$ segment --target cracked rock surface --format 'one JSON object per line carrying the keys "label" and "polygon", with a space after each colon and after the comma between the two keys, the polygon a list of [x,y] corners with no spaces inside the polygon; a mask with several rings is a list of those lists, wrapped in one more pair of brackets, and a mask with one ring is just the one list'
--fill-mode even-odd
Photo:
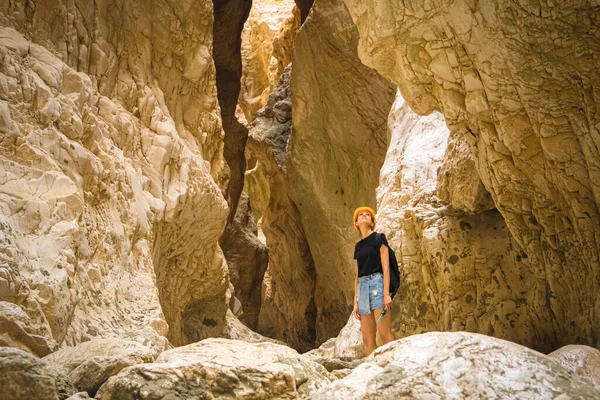
{"label": "cracked rock surface", "polygon": [[597,316],[600,302],[600,255],[600,144],[598,102],[600,51],[599,30],[600,9],[595,1],[538,2],[497,0],[482,2],[462,0],[444,2],[428,0],[401,2],[390,0],[344,0],[360,33],[358,52],[361,60],[397,84],[407,102],[418,114],[428,114],[435,110],[442,112],[451,131],[469,142],[479,176],[511,233],[530,261],[529,271],[532,275],[528,309],[531,320],[540,327],[534,339],[536,348],[549,351],[572,342],[597,345],[600,320]]}
{"label": "cracked rock surface", "polygon": [[317,390],[322,388],[331,381],[330,375],[324,367],[314,362],[305,360],[295,351],[287,347],[271,343],[249,343],[235,340],[221,339],[206,339],[200,342],[164,352],[158,357],[155,363],[138,365],[124,370],[118,375],[111,378],[100,390],[96,398],[101,400],[122,399],[187,398],[245,398],[268,399],[291,399],[304,398]]}
{"label": "cracked rock surface", "polygon": [[136,364],[153,362],[159,353],[158,349],[152,349],[139,343],[115,338],[111,339],[98,339],[85,342],[74,347],[61,349],[43,358],[47,362],[68,377],[68,381],[79,391],[84,391],[93,396],[104,382],[111,376],[115,375],[123,369]]}
{"label": "cracked rock surface", "polygon": [[267,105],[258,112],[251,128],[248,143],[248,148],[257,161],[255,168],[246,174],[251,177],[247,184],[250,193],[260,193],[259,182],[263,181],[267,187],[262,215],[262,227],[269,250],[269,265],[263,285],[261,312],[257,329],[281,340],[300,351],[312,348],[315,343],[315,332],[316,310],[314,300],[315,276],[314,264],[304,231],[301,216],[296,205],[290,197],[286,177],[286,147],[291,133],[292,117],[292,106],[290,82],[292,67],[287,66],[275,91],[270,95]]}
{"label": "cracked rock surface", "polygon": [[[22,347],[41,356],[58,347],[109,336],[148,341],[163,349],[168,347],[166,337],[177,345],[224,330],[228,276],[217,240],[225,224],[227,206],[217,184],[223,174],[222,133],[215,88],[215,71],[210,52],[212,40],[212,3],[198,0],[173,6],[161,1],[107,2],[16,1],[0,5],[0,226],[0,298],[19,307],[10,312],[14,319],[7,337],[23,337]],[[37,327],[29,329],[23,312]]]}
{"label": "cracked rock surface", "polygon": [[591,381],[573,374],[549,357],[530,349],[507,341],[478,334],[462,332],[448,333],[432,332],[398,340],[376,350],[372,359],[358,366],[346,378],[333,382],[330,386],[309,398],[313,400],[334,399],[373,399],[380,398],[415,399],[511,398],[528,399],[553,398],[569,398],[592,399],[600,397],[600,387],[594,386]]}
{"label": "cracked rock surface", "polygon": [[[544,322],[534,320],[526,313],[533,300],[529,293],[533,284],[528,260],[508,230],[505,221],[495,209],[475,214],[466,211],[438,198],[440,177],[438,171],[448,164],[467,165],[471,159],[463,152],[456,152],[456,144],[446,126],[442,115],[436,112],[424,117],[415,114],[399,93],[389,115],[390,146],[381,172],[378,192],[378,230],[385,233],[391,246],[396,252],[401,272],[401,286],[395,298],[392,313],[392,328],[397,338],[423,332],[467,330],[501,338],[530,346],[537,344],[540,335],[547,327]],[[466,168],[452,168],[444,178],[449,182],[459,183],[460,204],[482,204],[479,190],[460,190],[468,185],[475,186],[481,184],[478,179],[464,184]],[[457,187],[450,185],[450,192]]]}
{"label": "cracked rock surface", "polygon": [[300,27],[300,11],[293,0],[274,1],[268,0],[254,0],[247,20],[241,34],[242,78],[238,106],[244,114],[245,120],[249,123],[253,122],[256,111],[265,106],[269,95],[276,87],[283,71],[291,62],[292,46],[297,32]]}
{"label": "cracked rock surface", "polygon": [[578,375],[590,378],[596,385],[600,387],[600,350],[584,345],[568,345],[556,350],[548,355],[568,370]]}
{"label": "cracked rock surface", "polygon": [[4,400],[23,399],[31,399],[50,400],[65,399],[77,391],[69,384],[65,375],[60,372],[50,364],[25,351],[8,347],[0,347],[0,386],[2,389],[0,392],[0,399]]}

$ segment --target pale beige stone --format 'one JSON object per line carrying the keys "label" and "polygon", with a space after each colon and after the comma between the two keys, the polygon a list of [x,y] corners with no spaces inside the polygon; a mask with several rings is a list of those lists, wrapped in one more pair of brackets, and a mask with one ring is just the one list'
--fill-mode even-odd
{"label": "pale beige stone", "polygon": [[300,11],[295,5],[293,0],[274,1],[270,0],[257,0],[252,2],[252,8],[241,34],[242,77],[238,104],[244,115],[245,120],[249,123],[254,120],[254,113],[266,105],[269,94],[274,90],[284,69],[291,61],[292,45],[300,25]]}
{"label": "pale beige stone", "polygon": [[286,343],[257,333],[250,329],[234,316],[232,311],[228,309],[227,316],[227,328],[222,337],[253,343],[268,342],[286,346]]}
{"label": "pale beige stone", "polygon": [[556,350],[548,355],[551,358],[555,360],[568,370],[578,375],[587,377],[599,387],[600,387],[600,351],[597,349],[589,346],[579,345],[568,345]]}
{"label": "pale beige stone", "polygon": [[28,399],[53,400],[66,399],[77,391],[67,382],[66,377],[51,365],[27,352],[11,347],[0,347],[0,388],[0,400]]}
{"label": "pale beige stone", "polygon": [[[257,177],[261,175],[268,189],[266,205],[262,215],[262,227],[269,250],[269,266],[263,285],[261,310],[257,331],[284,341],[290,346],[300,351],[305,351],[314,347],[316,338],[314,328],[316,313],[313,294],[315,283],[315,274],[314,265],[305,235],[300,214],[295,204],[289,197],[286,182],[286,148],[291,132],[292,119],[290,79],[291,67],[287,67],[276,89],[270,96],[267,106],[258,112],[251,128],[247,147],[258,162],[256,169],[252,174]],[[261,192],[261,188],[252,190],[253,180],[245,183],[251,193]]]}
{"label": "pale beige stone", "polygon": [[321,343],[337,334],[347,321],[353,305],[353,284],[357,266],[352,257],[355,243],[360,239],[352,223],[353,210],[362,205],[375,206],[375,191],[386,148],[386,120],[395,92],[393,86],[374,71],[361,64],[356,53],[358,34],[342,1],[317,1],[299,32],[294,43],[293,64],[291,82],[294,128],[287,147],[287,172],[286,181],[289,195],[298,208],[316,271],[316,286],[313,293],[316,310],[316,339]]}
{"label": "pale beige stone", "polygon": [[420,399],[509,398],[529,399],[552,398],[580,398],[591,399],[600,397],[600,388],[595,386],[588,380],[573,374],[546,355],[507,341],[483,335],[463,332],[449,333],[432,332],[395,341],[375,351],[369,362],[363,363],[344,379],[335,381],[328,387],[308,399],[371,399],[375,398]]}
{"label": "pale beige stone", "polygon": [[235,340],[219,339],[206,339],[200,342],[164,352],[151,364],[142,364],[125,369],[118,375],[109,379],[95,397],[102,400],[119,399],[131,399],[159,395],[163,397],[182,395],[187,398],[229,398],[288,399],[304,398],[328,384],[331,380],[329,373],[319,364],[305,360],[295,351],[287,347],[269,343],[249,343]]}
{"label": "pale beige stone", "polygon": [[324,343],[318,348],[305,353],[305,356],[316,359],[320,358],[333,359],[359,359],[366,356],[366,350],[363,344],[360,323],[352,314],[346,324],[335,338],[330,339]]}
{"label": "pale beige stone", "polygon": [[516,241],[530,260],[530,286],[527,291],[528,314],[536,326],[529,336],[540,350],[551,350],[568,343],[596,344],[589,332],[600,332],[600,320],[595,315],[600,299],[597,284],[600,278],[600,241],[597,228],[600,224],[600,154],[599,117],[595,107],[599,83],[595,75],[599,65],[596,55],[600,49],[595,21],[600,17],[597,2],[516,2],[501,0],[482,2],[463,0],[442,3],[425,0],[402,2],[390,0],[344,0],[360,33],[358,52],[362,61],[396,83],[412,108],[421,115],[437,109],[443,113],[451,130],[469,141],[478,173]]}
{"label": "pale beige stone", "polygon": [[111,376],[118,374],[122,369],[136,364],[153,362],[159,354],[159,350],[147,347],[139,343],[120,339],[98,339],[82,343],[74,347],[64,348],[43,358],[49,364],[68,377],[69,383],[79,391],[85,391],[93,397],[101,385]]}
{"label": "pale beige stone", "polygon": [[[422,118],[415,114],[399,93],[389,115],[390,144],[382,170],[378,190],[378,231],[385,233],[392,249],[396,251],[401,273],[401,287],[393,301],[392,316],[392,330],[397,338],[429,331],[452,331],[463,330],[495,336],[532,347],[539,346],[539,339],[543,334],[546,325],[533,322],[528,313],[532,300],[528,293],[533,284],[529,261],[509,232],[501,215],[494,209],[473,216],[437,198],[440,166],[449,160],[456,165],[469,163],[469,153],[456,153],[443,117],[437,112]],[[465,204],[475,205],[478,201],[475,197],[464,195]],[[461,184],[460,180],[449,180],[450,185]],[[455,190],[455,186],[448,186],[449,190]]]}
{"label": "pale beige stone", "polygon": [[15,347],[32,353],[39,356],[43,356],[57,349],[57,343],[44,336],[46,326],[35,321],[32,321],[28,314],[18,305],[10,302],[0,301],[0,346]]}
{"label": "pale beige stone", "polygon": [[439,199],[446,203],[451,204],[454,209],[464,211],[472,214],[476,214],[496,208],[490,194],[485,188],[476,169],[474,156],[467,141],[462,135],[455,133],[449,135],[445,155],[439,170],[437,172],[437,189],[436,194]]}
{"label": "pale beige stone", "polygon": [[[170,346],[165,335],[178,345],[225,331],[227,306],[228,272],[217,240],[225,224],[227,206],[217,183],[224,180],[223,141],[215,83],[215,67],[209,56],[212,44],[212,2],[195,1],[170,5],[162,1],[118,3],[98,1],[87,4],[18,1],[0,6],[0,88],[1,141],[0,152],[0,264],[0,299],[18,305],[36,325],[34,330],[49,343],[72,345],[98,337],[118,337],[136,340],[165,349]],[[48,351],[34,348],[24,339],[21,344],[39,355]]]}

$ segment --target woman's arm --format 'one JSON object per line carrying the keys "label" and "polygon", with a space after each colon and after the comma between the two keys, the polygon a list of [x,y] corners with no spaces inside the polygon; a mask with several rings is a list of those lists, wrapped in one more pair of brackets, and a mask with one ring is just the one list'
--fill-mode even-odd
{"label": "woman's arm", "polygon": [[388,308],[391,306],[392,301],[389,290],[390,281],[389,260],[389,251],[388,247],[383,243],[380,248],[380,255],[383,275],[384,287],[384,306]]}
{"label": "woman's arm", "polygon": [[357,265],[355,277],[354,288],[354,309],[353,313],[356,319],[360,320],[360,316],[358,312],[358,289],[357,291],[358,285],[358,262],[357,260]]}

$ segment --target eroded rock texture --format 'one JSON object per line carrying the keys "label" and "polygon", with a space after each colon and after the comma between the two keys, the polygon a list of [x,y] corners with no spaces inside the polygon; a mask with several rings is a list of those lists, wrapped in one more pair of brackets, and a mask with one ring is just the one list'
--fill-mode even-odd
{"label": "eroded rock texture", "polygon": [[2,389],[0,392],[0,399],[4,400],[23,399],[30,399],[51,400],[64,399],[77,392],[68,382],[66,377],[50,364],[38,358],[27,352],[17,349],[9,347],[0,347],[0,386]]}
{"label": "eroded rock texture", "polygon": [[67,377],[69,383],[79,391],[84,391],[93,396],[104,382],[111,376],[115,375],[125,368],[136,364],[154,362],[159,352],[136,342],[119,339],[98,339],[84,342],[74,347],[61,349],[43,358],[43,360],[54,367]]}
{"label": "eroded rock texture", "polygon": [[398,84],[411,107],[422,115],[437,109],[442,112],[450,129],[469,141],[479,175],[514,237],[529,258],[530,287],[527,292],[529,319],[538,329],[532,345],[540,349],[550,350],[574,342],[597,345],[600,328],[599,307],[600,255],[600,142],[597,92],[600,85],[598,74],[600,42],[597,38],[600,9],[595,1],[537,2],[495,0],[486,2],[459,1],[443,2],[421,0],[408,3],[388,0],[344,0],[360,32],[359,53],[361,60]]}
{"label": "eroded rock texture", "polygon": [[254,115],[258,110],[266,105],[269,95],[275,88],[284,69],[291,61],[292,45],[300,25],[300,11],[294,4],[294,0],[287,0],[276,2],[269,0],[254,0],[251,10],[241,35],[242,45],[241,49],[242,67],[241,87],[238,104],[243,112],[246,122],[251,123],[254,119]]}
{"label": "eroded rock texture", "polygon": [[302,222],[316,269],[315,303],[317,312],[316,325],[316,339],[320,343],[337,334],[346,322],[353,303],[353,284],[356,266],[352,259],[354,244],[359,238],[352,224],[352,212],[359,205],[375,205],[374,191],[386,149],[386,119],[393,99],[394,91],[391,84],[359,61],[356,52],[358,34],[342,1],[324,1],[315,3],[309,17],[299,31],[294,46],[291,86],[294,107],[292,111],[294,127],[287,149],[287,176],[288,192],[302,216]]}
{"label": "eroded rock texture", "polygon": [[556,361],[568,370],[578,375],[587,377],[599,387],[600,387],[600,352],[598,349],[583,345],[567,345],[547,355]]}
{"label": "eroded rock texture", "polygon": [[[33,352],[45,355],[54,343],[71,345],[97,337],[115,336],[150,341],[162,348],[166,347],[165,334],[176,344],[184,343],[225,326],[227,271],[217,241],[225,223],[227,206],[215,181],[223,175],[222,134],[215,88],[215,71],[211,58],[212,32],[212,3],[200,0],[173,4],[158,1],[108,2],[17,1],[0,3],[0,132],[0,224],[0,299],[17,305],[38,328],[18,328],[31,337],[22,343]],[[201,322],[210,314],[208,324],[186,325],[192,315]],[[20,325],[27,325],[22,313],[14,311]],[[48,344],[30,344],[42,336]]]}
{"label": "eroded rock texture", "polygon": [[277,88],[270,96],[267,106],[259,111],[251,128],[248,143],[248,148],[257,160],[257,165],[252,173],[253,177],[258,175],[267,182],[268,190],[265,209],[262,214],[262,227],[269,249],[269,263],[267,279],[263,282],[264,290],[258,330],[284,341],[294,348],[305,351],[313,347],[315,343],[315,328],[316,312],[314,300],[315,276],[314,265],[298,209],[289,196],[286,181],[286,146],[289,139],[292,122],[292,103],[290,85],[291,66],[284,71]]}
{"label": "eroded rock texture", "polygon": [[306,353],[302,356],[317,360],[322,359],[348,359],[353,360],[360,359],[366,356],[366,350],[362,342],[362,337],[360,323],[354,316],[350,316],[346,324],[336,338],[331,338],[317,348]]}
{"label": "eroded rock texture", "polygon": [[383,398],[414,399],[511,398],[528,399],[547,398],[577,398],[592,399],[600,396],[600,388],[596,387],[588,380],[571,373],[549,357],[525,347],[503,340],[482,335],[463,332],[451,333],[434,333],[413,336],[393,342],[375,351],[373,360],[360,365],[346,378],[336,381],[318,394],[312,395],[310,399],[364,399]]}
{"label": "eroded rock texture", "polygon": [[254,344],[235,340],[217,339],[207,339],[194,344],[163,352],[154,363],[138,365],[127,369],[109,380],[100,390],[96,398],[101,400],[150,398],[149,393],[156,398],[245,398],[268,399],[291,399],[304,398],[328,384],[331,379],[327,371],[321,365],[304,359],[295,351],[287,347],[269,343]]}
{"label": "eroded rock texture", "polygon": [[[426,117],[417,116],[398,94],[389,116],[390,145],[381,174],[378,192],[378,230],[386,234],[391,247],[395,249],[400,264],[402,285],[394,301],[395,306],[392,312],[393,330],[397,338],[422,332],[468,330],[502,338],[530,346],[536,343],[543,327],[531,320],[527,313],[528,293],[533,284],[528,260],[510,234],[501,215],[495,209],[474,215],[436,198],[438,177],[437,172],[443,162],[456,165],[470,161],[450,145],[448,129],[441,114],[433,113]],[[480,191],[463,188],[481,186],[480,180],[475,176],[468,182],[462,182],[453,175],[466,179],[467,169],[450,169],[445,177],[450,182],[461,182],[461,204],[481,205]]]}

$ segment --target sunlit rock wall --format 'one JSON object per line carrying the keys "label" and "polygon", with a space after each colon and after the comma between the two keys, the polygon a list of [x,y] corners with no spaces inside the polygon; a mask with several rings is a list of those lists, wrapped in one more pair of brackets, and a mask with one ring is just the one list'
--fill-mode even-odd
{"label": "sunlit rock wall", "polygon": [[597,38],[600,9],[595,1],[536,2],[497,0],[478,2],[465,0],[436,2],[428,0],[401,2],[389,0],[344,0],[360,33],[359,54],[362,61],[395,82],[412,108],[420,114],[427,114],[436,109],[442,112],[450,129],[469,142],[479,175],[513,236],[530,260],[531,285],[527,294],[529,318],[540,327],[534,346],[548,351],[574,341],[596,346],[600,329],[600,293],[597,289],[600,281],[600,142],[597,100],[600,43]]}
{"label": "sunlit rock wall", "polygon": [[[470,158],[455,150],[461,145],[451,139],[442,115],[436,112],[422,118],[412,111],[399,93],[389,115],[390,146],[381,173],[378,191],[378,229],[387,235],[390,245],[397,253],[403,280],[392,310],[393,330],[396,337],[403,337],[422,332],[464,330],[487,334],[530,346],[536,343],[544,326],[532,320],[528,314],[529,291],[534,284],[528,260],[510,234],[500,213],[494,209],[475,214],[468,213],[437,197],[438,170],[443,162],[455,165],[468,164]],[[452,192],[457,187],[462,194],[461,204],[477,205],[483,197],[475,188],[482,184],[477,176],[466,176],[466,169],[455,168],[446,171],[445,179],[456,184],[448,189]]]}
{"label": "sunlit rock wall", "polygon": [[242,63],[242,69],[241,86],[238,105],[243,113],[245,120],[249,123],[253,121],[256,111],[265,106],[269,95],[275,88],[284,69],[291,61],[292,45],[300,25],[300,11],[295,5],[293,0],[274,1],[270,0],[254,0],[251,10],[241,35],[242,45],[241,49]]}
{"label": "sunlit rock wall", "polygon": [[[0,1],[0,221],[0,299],[8,303],[10,328],[1,335],[3,344],[19,344],[40,355],[59,345],[70,345],[96,337],[112,336],[138,338],[165,347],[165,335],[175,344],[184,344],[225,328],[228,274],[217,240],[225,224],[227,206],[215,181],[220,181],[223,173],[222,133],[215,88],[215,69],[211,58],[212,36],[212,2],[189,1],[172,4],[163,1],[125,2]],[[19,340],[24,331],[29,339]]]}

